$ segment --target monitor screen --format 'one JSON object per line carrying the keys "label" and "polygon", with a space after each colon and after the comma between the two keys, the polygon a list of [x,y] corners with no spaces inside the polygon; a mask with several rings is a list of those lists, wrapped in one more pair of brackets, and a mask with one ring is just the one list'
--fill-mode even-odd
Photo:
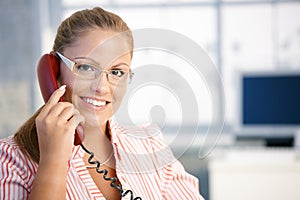
{"label": "monitor screen", "polygon": [[276,73],[278,74],[244,74],[242,77],[242,90],[241,121],[244,126],[250,125],[261,126],[300,126],[300,74],[295,73],[285,74]]}

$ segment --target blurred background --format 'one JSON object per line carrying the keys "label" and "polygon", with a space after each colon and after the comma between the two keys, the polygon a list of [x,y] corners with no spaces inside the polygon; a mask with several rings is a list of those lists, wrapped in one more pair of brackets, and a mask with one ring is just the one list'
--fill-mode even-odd
{"label": "blurred background", "polygon": [[[208,56],[212,61],[224,85],[215,84],[209,89],[204,83],[214,78],[209,76],[190,86],[193,91],[199,91],[200,99],[195,98],[196,104],[192,104],[187,109],[198,106],[196,119],[181,120],[180,116],[182,107],[180,101],[185,102],[190,96],[175,100],[166,101],[164,90],[158,91],[158,87],[146,88],[153,96],[139,95],[136,102],[136,108],[144,107],[145,102],[154,106],[151,117],[161,117],[162,113],[164,118],[156,122],[161,123],[167,142],[188,171],[199,178],[201,194],[208,200],[241,199],[287,199],[291,200],[300,198],[300,192],[297,188],[300,183],[300,156],[299,152],[300,140],[300,16],[300,1],[293,0],[133,0],[26,0],[0,0],[0,63],[1,68],[0,79],[0,137],[2,138],[13,134],[23,122],[43,104],[36,78],[36,65],[41,55],[50,52],[57,27],[62,20],[78,9],[100,6],[121,16],[131,29],[150,28],[160,28],[174,31],[187,37],[204,49]],[[138,68],[139,62],[150,63],[155,59],[157,64],[175,65],[169,55],[162,55],[149,51],[137,52],[134,64]],[[219,116],[218,123],[222,125],[222,130],[209,135],[207,131],[211,126],[213,115]],[[146,122],[148,118],[134,108],[131,112],[137,122]],[[181,138],[190,137],[194,139],[187,146],[182,146],[178,139],[174,140],[177,136]],[[218,101],[212,104],[210,89],[219,94]],[[180,90],[185,90],[170,77],[169,87],[173,86]],[[199,152],[205,148],[212,151],[201,157]],[[175,40],[171,48],[177,49]],[[178,133],[178,126],[182,127]]]}

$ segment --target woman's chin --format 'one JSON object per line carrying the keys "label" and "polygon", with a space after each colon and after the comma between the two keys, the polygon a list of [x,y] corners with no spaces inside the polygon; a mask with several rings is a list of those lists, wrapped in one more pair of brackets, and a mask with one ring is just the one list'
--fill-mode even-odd
{"label": "woman's chin", "polygon": [[85,122],[84,126],[86,127],[95,128],[99,128],[105,125],[108,120],[109,119],[105,117],[98,117],[95,115],[84,115],[85,119]]}

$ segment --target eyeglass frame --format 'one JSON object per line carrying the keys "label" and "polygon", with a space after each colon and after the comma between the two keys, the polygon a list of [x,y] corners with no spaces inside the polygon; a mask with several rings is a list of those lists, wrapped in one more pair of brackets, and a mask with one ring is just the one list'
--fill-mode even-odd
{"label": "eyeglass frame", "polygon": [[[78,62],[73,61],[70,59],[66,57],[61,53],[57,51],[56,50],[54,54],[61,59],[72,73],[79,77],[83,78],[83,77],[75,73],[74,74],[74,69],[77,63]],[[100,69],[95,66],[90,64],[93,67],[97,70],[98,70],[96,74],[97,74],[94,79],[100,78],[98,77],[103,73],[105,73],[108,82],[111,83],[109,80],[108,76],[110,73],[109,71],[104,69]],[[130,67],[129,70],[129,71],[124,73],[128,73],[129,75],[129,83],[131,83],[132,79],[134,75]],[[91,79],[86,79],[89,80],[93,80]]]}

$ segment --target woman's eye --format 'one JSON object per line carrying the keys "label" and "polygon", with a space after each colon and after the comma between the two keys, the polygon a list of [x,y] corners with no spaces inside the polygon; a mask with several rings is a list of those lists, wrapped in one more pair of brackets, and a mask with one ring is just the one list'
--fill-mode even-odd
{"label": "woman's eye", "polygon": [[91,66],[86,64],[81,64],[77,66],[77,70],[80,71],[94,71],[95,70],[94,67]]}
{"label": "woman's eye", "polygon": [[122,77],[125,73],[124,71],[117,69],[113,69],[115,70],[111,70],[111,74],[114,76],[118,77]]}

